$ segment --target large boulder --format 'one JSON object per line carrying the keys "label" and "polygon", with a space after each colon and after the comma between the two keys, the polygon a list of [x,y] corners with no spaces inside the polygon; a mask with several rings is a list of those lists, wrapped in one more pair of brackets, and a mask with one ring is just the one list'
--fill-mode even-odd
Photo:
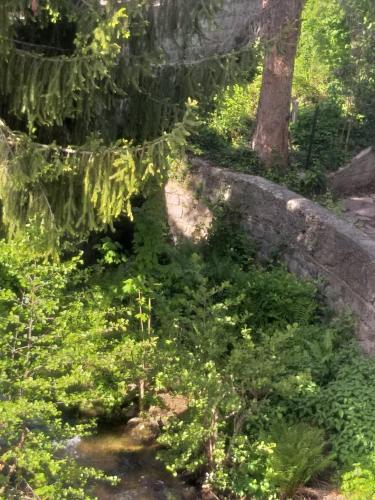
{"label": "large boulder", "polygon": [[331,176],[331,188],[335,195],[341,198],[347,196],[358,194],[367,194],[375,191],[375,150],[373,147],[369,147],[353,158],[350,164],[340,169]]}

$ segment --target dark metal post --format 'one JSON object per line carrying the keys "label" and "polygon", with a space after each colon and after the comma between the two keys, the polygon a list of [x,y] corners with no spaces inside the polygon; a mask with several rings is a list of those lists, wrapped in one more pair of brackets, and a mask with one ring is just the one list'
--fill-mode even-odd
{"label": "dark metal post", "polygon": [[317,123],[318,119],[319,109],[319,104],[317,104],[315,110],[313,118],[313,121],[311,129],[310,139],[308,153],[307,155],[305,168],[308,169],[310,165],[312,153],[313,145],[315,137]]}

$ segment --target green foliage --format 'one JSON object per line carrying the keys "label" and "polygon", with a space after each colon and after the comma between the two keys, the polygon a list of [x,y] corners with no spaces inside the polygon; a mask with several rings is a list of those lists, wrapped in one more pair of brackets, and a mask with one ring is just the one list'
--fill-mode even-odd
{"label": "green foliage", "polygon": [[343,79],[344,85],[348,87],[352,97],[354,106],[357,114],[361,120],[361,126],[357,139],[360,145],[365,148],[369,144],[373,144],[375,139],[373,130],[375,117],[374,112],[375,78],[374,65],[375,43],[373,34],[375,18],[375,11],[373,2],[370,0],[344,0],[342,5],[351,40],[351,56],[348,70]]}
{"label": "green foliage", "polygon": [[[253,51],[246,44],[238,50],[192,63],[188,61],[169,62],[170,54],[161,48],[165,35],[180,56],[180,41],[187,42],[193,36],[201,38],[221,4],[221,0],[191,2],[161,1],[156,11],[147,0],[126,2],[126,9],[113,0],[103,3],[48,0],[39,4],[35,13],[28,2],[20,0],[15,2],[4,1],[0,8],[0,38],[3,49],[0,59],[0,104],[4,121],[0,120],[0,196],[4,208],[3,219],[10,236],[23,229],[31,219],[36,219],[53,242],[61,235],[86,235],[88,231],[103,229],[124,213],[131,216],[131,201],[135,194],[148,195],[149,179],[154,176],[160,186],[170,166],[182,153],[192,121],[184,112],[186,103],[201,96],[207,101],[222,86],[252,73],[254,65]],[[14,133],[9,126],[25,132]],[[189,15],[176,15],[188,11]]]}
{"label": "green foliage", "polygon": [[[197,99],[204,117],[212,107],[211,103],[217,93],[224,87],[237,82],[247,81],[254,74],[256,65],[256,52],[250,47],[246,46],[230,53],[219,54],[214,57],[186,63],[182,62],[175,65],[163,62],[157,64],[153,70],[144,76],[141,72],[139,85],[135,86],[131,84],[125,87],[126,94],[129,95],[129,120],[121,126],[123,135],[134,137],[140,140],[160,134],[163,130],[171,128],[174,122],[181,119],[181,113],[188,98]],[[133,71],[131,65],[127,71]]]}
{"label": "green foliage", "polygon": [[[192,153],[205,156],[219,165],[236,170],[256,175],[261,175],[275,182],[283,184],[295,191],[307,196],[314,196],[327,192],[326,171],[341,166],[346,158],[345,145],[348,123],[339,105],[332,101],[321,104],[317,130],[313,141],[312,156],[309,168],[305,169],[308,149],[310,144],[312,123],[315,106],[308,103],[300,108],[298,119],[291,127],[292,159],[291,165],[286,172],[282,172],[278,169],[264,169],[260,163],[254,151],[250,149],[249,144],[251,136],[251,124],[255,117],[255,111],[258,100],[259,88],[259,77],[251,83],[233,86],[229,87],[215,98],[215,109],[209,116],[204,118],[204,123],[192,137]],[[353,145],[351,140],[347,150]]]}
{"label": "green foliage", "polygon": [[343,89],[337,73],[348,64],[349,56],[350,36],[345,21],[345,16],[340,0],[332,0],[328,2],[323,0],[307,0],[303,13],[303,19],[299,46],[295,66],[293,89],[294,96],[306,102],[317,102]]}
{"label": "green foliage", "polygon": [[214,104],[215,108],[208,118],[207,122],[209,129],[228,139],[233,144],[243,141],[247,137],[250,141],[252,127],[252,123],[255,118],[260,85],[260,78],[258,77],[252,83],[242,84],[236,84],[228,87],[214,98]]}
{"label": "green foliage", "polygon": [[207,156],[211,160],[222,166],[241,171],[258,174],[265,174],[259,163],[257,156],[248,145],[250,141],[259,97],[260,83],[260,77],[255,77],[251,82],[247,81],[227,86],[215,95],[212,101],[211,110],[203,114],[201,127],[192,136],[191,149],[195,154]]}
{"label": "green foliage", "polygon": [[[231,168],[256,174],[264,173],[248,144],[259,91],[259,78],[247,85],[236,82],[254,76],[256,59],[248,47],[195,64],[170,64],[162,60],[147,2],[129,1],[126,14],[116,1],[92,10],[73,0],[40,2],[38,17],[33,15],[28,2],[6,0],[0,7],[0,105],[9,124],[34,134],[15,133],[0,121],[0,195],[4,219],[12,234],[27,232],[24,238],[0,245],[0,497],[93,498],[92,483],[99,478],[114,481],[96,470],[79,466],[65,451],[66,439],[93,432],[98,418],[119,417],[129,401],[136,400],[141,413],[157,400],[160,391],[185,397],[188,410],[170,419],[160,435],[160,455],[172,473],[184,472],[207,483],[223,498],[237,497],[270,499],[288,495],[331,465],[331,446],[345,491],[353,498],[371,498],[374,479],[374,364],[347,343],[346,326],[330,322],[319,302],[316,285],[295,278],[276,262],[263,267],[254,262],[254,246],[232,221],[238,217],[221,206],[208,241],[197,247],[167,245],[162,200],[155,193],[180,155],[193,124],[189,110],[183,119],[183,103],[190,97],[201,97],[204,122],[192,148]],[[300,114],[291,131],[295,156],[293,167],[285,174],[269,170],[265,176],[305,194],[325,192],[325,170],[337,168],[360,143],[361,126],[371,124],[371,112],[365,111],[372,92],[373,12],[369,0],[346,0],[340,4],[309,1],[297,63],[294,94],[301,100]],[[148,200],[135,212],[134,256],[125,256],[120,243],[104,237],[98,246],[100,257],[91,267],[83,268],[81,255],[50,261],[43,256],[44,241],[110,226],[123,212],[132,215],[131,199],[142,194]],[[180,54],[180,37],[201,36],[222,1],[161,0],[157,16]],[[310,170],[301,171],[309,145],[313,105],[322,99]],[[27,222],[37,221],[39,237],[35,239]],[[71,40],[55,41],[71,30]],[[354,29],[347,22],[352,9]],[[356,66],[352,54],[350,48],[359,54]],[[82,146],[69,147],[72,138]]]}
{"label": "green foliage", "polygon": [[[298,487],[332,463],[332,455],[326,453],[325,433],[329,437],[336,457],[355,442],[348,435],[342,440],[331,425],[331,419],[324,409],[331,406],[345,413],[345,405],[340,394],[339,372],[346,366],[347,372],[352,371],[340,345],[346,341],[346,327],[341,323],[329,326],[319,323],[315,286],[296,280],[281,268],[261,269],[254,265],[251,254],[246,258],[246,250],[251,247],[232,226],[232,234],[226,225],[224,212],[224,226],[218,224],[203,250],[205,258],[186,249],[170,254],[158,271],[157,281],[162,284],[154,305],[161,340],[167,339],[168,358],[175,360],[158,373],[158,383],[162,389],[185,395],[189,402],[189,409],[182,417],[171,421],[164,429],[160,441],[167,449],[160,454],[174,473],[184,470],[194,474],[206,472],[207,482],[226,494],[259,498],[271,498],[279,492],[289,495]],[[370,416],[363,424],[370,443],[373,424]],[[275,432],[276,423],[285,418],[292,423]],[[374,385],[372,381],[359,395],[358,405],[362,399],[364,390],[370,392]],[[353,428],[358,433],[361,424],[353,419]],[[215,250],[221,235],[225,235],[222,246]],[[353,449],[353,457],[360,457],[359,447]],[[363,413],[355,405],[353,416]],[[361,363],[367,366],[368,361],[360,355]],[[372,405],[370,400],[368,406],[370,415]],[[354,398],[347,405],[353,405]]]}
{"label": "green foliage", "polygon": [[214,484],[222,491],[229,491],[239,498],[248,497],[256,499],[266,499],[270,500],[278,498],[274,485],[270,480],[272,469],[270,463],[274,447],[274,443],[270,443],[262,441],[255,442],[250,440],[247,436],[242,434],[234,437],[231,442],[230,461],[230,468],[223,463],[217,467],[212,477]]}
{"label": "green foliage", "polygon": [[[162,284],[153,304],[160,337],[166,343],[162,349],[169,360],[157,374],[158,388],[185,396],[189,402],[188,411],[180,418],[172,420],[164,429],[159,441],[166,447],[160,454],[172,472],[187,471],[192,474],[207,473],[207,481],[220,491],[239,495],[251,495],[255,498],[273,498],[279,488],[270,480],[275,470],[270,465],[274,440],[262,443],[261,435],[268,431],[274,421],[297,409],[296,400],[304,401],[308,395],[317,391],[317,382],[325,376],[333,351],[333,332],[316,324],[315,286],[298,281],[281,268],[262,270],[253,263],[251,251],[252,247],[233,227],[220,248],[215,250],[221,234],[226,234],[225,226],[218,224],[202,250],[203,256],[186,248],[165,256],[154,279]],[[311,461],[311,475],[328,463],[320,453],[321,463],[311,441],[311,456],[316,457],[315,470]]]}
{"label": "green foliage", "polygon": [[[42,498],[61,497],[66,489],[73,498],[88,498],[92,480],[102,476],[97,471],[79,466],[64,454],[64,442],[71,437],[93,431],[97,417],[121,416],[121,407],[136,399],[142,412],[155,401],[160,391],[185,397],[188,408],[184,413],[169,420],[162,430],[160,455],[174,475],[180,472],[203,478],[221,495],[265,499],[290,494],[329,465],[331,456],[326,454],[324,432],[330,442],[339,465],[349,472],[359,460],[368,471],[373,439],[372,362],[346,346],[346,325],[323,322],[314,284],[298,280],[277,264],[263,268],[254,262],[254,247],[232,222],[234,216],[222,208],[206,243],[198,247],[185,246],[171,247],[165,243],[161,225],[156,250],[147,242],[147,227],[154,234],[150,221],[161,201],[152,197],[138,213],[135,246],[139,255],[125,258],[120,243],[105,238],[98,246],[101,256],[92,267],[83,269],[78,256],[53,263],[42,259],[38,252],[41,244],[31,236],[26,240],[0,244],[1,314],[0,330],[1,420],[7,424],[0,429],[2,495],[21,495],[32,490]],[[348,488],[353,488],[351,476],[344,476]]]}
{"label": "green foliage", "polygon": [[375,496],[375,464],[374,455],[370,456],[365,465],[359,463],[355,464],[352,470],[343,474],[342,481],[342,493],[352,500],[374,500]]}
{"label": "green foliage", "polygon": [[[9,51],[1,53],[0,66],[0,94],[8,99],[9,110],[14,116],[26,117],[30,130],[35,124],[50,125],[55,123],[62,125],[64,119],[82,114],[85,97],[90,99],[100,80],[102,85],[110,85],[109,71],[116,61],[121,49],[120,42],[129,37],[127,15],[123,7],[112,12],[96,11],[92,8],[81,11],[79,15],[88,17],[86,26],[93,31],[78,33],[75,41],[76,53],[71,56],[62,55],[56,56],[48,56],[40,52],[27,50],[14,46]],[[17,3],[13,11],[9,2],[2,6],[13,21],[17,21]],[[0,38],[9,38],[15,30],[11,25],[6,32],[0,30]],[[48,14],[48,6],[43,6],[41,15]],[[97,20],[97,25],[93,26],[92,17]],[[78,12],[72,5],[72,12]],[[81,20],[80,25],[84,26]]]}
{"label": "green foliage", "polygon": [[316,130],[313,139],[311,137],[313,118],[316,109],[315,105],[309,105],[301,107],[299,111],[298,120],[291,127],[291,131],[292,143],[296,161],[304,167],[306,161],[308,148],[312,139],[312,153],[309,168],[319,168],[323,171],[335,170],[344,164],[347,159],[346,152],[347,154],[349,145],[345,146],[347,127],[347,120],[344,115],[338,104],[332,101],[327,101],[319,104],[319,109]]}
{"label": "green foliage", "polygon": [[309,108],[321,102],[321,109],[314,146],[315,160],[328,169],[339,168],[347,157],[374,142],[371,130],[374,88],[373,83],[373,48],[372,25],[374,18],[372,3],[365,0],[352,0],[325,2],[321,0],[310,0],[306,4],[298,54],[296,61],[293,92],[302,107],[302,114],[297,121],[297,144],[300,151],[307,150],[309,137],[300,137],[298,130],[305,127],[307,136],[311,127],[303,124],[310,112]]}
{"label": "green foliage", "polygon": [[226,139],[213,130],[207,127],[201,127],[192,137],[192,142],[190,148],[194,154],[205,156],[210,160],[221,166],[249,173],[261,173],[259,161],[256,154],[249,148],[242,145],[233,145]]}
{"label": "green foliage", "polygon": [[122,252],[122,246],[119,242],[115,241],[108,237],[106,237],[101,240],[99,244],[94,247],[101,252],[102,259],[98,261],[105,265],[118,265],[122,263],[122,262],[126,262],[126,258]]}
{"label": "green foliage", "polygon": [[160,452],[160,457],[168,464],[168,469],[174,473],[185,470],[191,473],[197,473],[215,467],[219,450],[217,445],[218,433],[224,427],[220,412],[229,413],[235,409],[238,401],[231,387],[221,376],[217,368],[213,362],[201,363],[197,362],[193,359],[189,362],[189,355],[183,359],[189,363],[184,368],[177,362],[179,376],[174,383],[175,388],[189,397],[189,411],[181,420],[173,420],[166,426],[165,431],[159,439],[160,443],[169,448]]}
{"label": "green foliage", "polygon": [[134,249],[136,256],[136,264],[140,271],[145,275],[147,270],[154,268],[165,247],[165,238],[168,231],[164,210],[165,210],[163,193],[157,191],[146,199],[141,208],[137,209],[135,213],[135,232],[133,242]]}
{"label": "green foliage", "polygon": [[[294,75],[293,97],[298,104],[297,121],[291,125],[290,135],[292,150],[290,169],[285,173],[261,169],[249,147],[251,131],[259,94],[259,77],[250,84],[230,86],[215,98],[215,109],[206,120],[206,126],[195,141],[201,153],[223,166],[264,176],[283,184],[300,193],[309,196],[325,193],[327,189],[326,173],[342,166],[354,154],[373,142],[371,121],[373,105],[373,38],[370,33],[373,20],[372,7],[367,0],[356,0],[325,2],[321,0],[307,2],[304,10],[302,28]],[[319,112],[315,135],[311,138],[314,112],[319,103]],[[312,156],[305,170],[310,144],[312,148]]]}
{"label": "green foliage", "polygon": [[323,389],[316,408],[316,415],[318,420],[330,433],[333,449],[340,463],[347,467],[357,462],[366,461],[367,457],[375,451],[375,412],[374,388],[375,380],[375,364],[373,359],[367,359],[363,357],[356,346],[350,346],[337,354],[335,376]]}
{"label": "green foliage", "polygon": [[[316,158],[316,165],[307,170],[304,169],[307,152],[305,148],[306,144],[301,139],[301,146],[296,144],[295,149],[302,148],[294,153],[295,161],[286,172],[282,172],[278,169],[269,169],[265,170],[262,166],[254,151],[247,146],[232,144],[222,136],[207,127],[199,128],[196,133],[192,135],[192,143],[189,147],[194,154],[203,156],[221,166],[253,175],[260,175],[274,182],[285,185],[288,188],[305,196],[311,197],[324,194],[329,198],[330,194],[327,190],[327,182],[326,173],[324,167],[320,165],[318,155]],[[298,135],[308,137],[311,130],[311,121],[307,119],[304,123],[304,127],[297,125],[298,129]],[[329,156],[325,149],[321,156]],[[339,155],[343,156],[341,149]]]}
{"label": "green foliage", "polygon": [[275,446],[270,461],[272,480],[277,486],[283,497],[290,498],[294,495],[299,487],[305,484],[320,471],[325,470],[332,461],[332,457],[328,455],[324,457],[324,449],[326,444],[322,430],[310,426],[304,423],[295,424],[291,426],[284,423],[273,427],[271,433]]}
{"label": "green foliage", "polygon": [[277,268],[269,270],[253,270],[246,292],[248,301],[247,305],[252,315],[252,324],[257,328],[262,328],[271,324],[283,327],[289,324],[294,324],[305,325],[310,323],[314,317],[317,307],[315,300],[316,294],[316,287],[311,283],[301,281],[287,273],[285,269]]}
{"label": "green foliage", "polygon": [[[148,304],[137,282],[116,282],[116,275],[111,280],[109,286],[100,265],[95,272],[81,269],[79,257],[59,264],[46,262],[33,248],[33,237],[22,241],[0,244],[0,272],[2,284],[0,295],[1,320],[0,325],[0,373],[2,401],[0,406],[1,422],[0,432],[1,492],[5,498],[31,493],[42,498],[87,498],[87,484],[91,479],[103,476],[100,472],[80,467],[64,454],[64,441],[76,435],[82,435],[92,429],[95,423],[90,416],[114,413],[127,395],[129,385],[137,384],[147,376],[148,361],[154,349],[154,342],[150,331],[144,328],[150,313]],[[128,299],[125,309],[117,299],[118,291]],[[66,414],[87,416],[83,419],[66,420]],[[104,283],[100,287],[95,281]],[[106,248],[106,260],[109,254]]]}

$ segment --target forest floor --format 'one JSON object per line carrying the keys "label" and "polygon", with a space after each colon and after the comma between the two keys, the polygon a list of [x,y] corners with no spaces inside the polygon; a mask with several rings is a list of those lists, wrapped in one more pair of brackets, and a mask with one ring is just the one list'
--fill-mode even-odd
{"label": "forest floor", "polygon": [[295,497],[295,500],[346,500],[346,497],[343,496],[335,489],[330,488],[328,484],[320,487],[312,488],[305,488],[301,489],[299,495]]}

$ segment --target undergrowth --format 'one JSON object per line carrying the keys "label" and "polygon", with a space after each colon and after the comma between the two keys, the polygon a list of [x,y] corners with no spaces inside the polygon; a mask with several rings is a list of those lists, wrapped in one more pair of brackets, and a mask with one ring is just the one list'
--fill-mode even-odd
{"label": "undergrowth", "polygon": [[[292,498],[300,487],[322,475],[342,484],[344,491],[358,496],[371,489],[374,476],[375,362],[363,357],[352,338],[350,323],[345,318],[333,319],[321,301],[315,283],[297,279],[278,263],[261,266],[255,260],[255,245],[233,224],[234,216],[223,211],[206,242],[198,246],[187,245],[173,246],[166,241],[163,226],[150,214],[158,212],[158,200],[153,199],[138,210],[134,254],[124,252],[119,242],[106,239],[97,247],[101,255],[95,263],[85,268],[80,257],[66,258],[59,263],[45,261],[34,249],[35,236],[13,243],[0,242],[1,303],[0,412],[3,424],[0,428],[1,498],[22,498],[31,490],[41,498],[65,498],[67,490],[71,498],[93,498],[92,480],[106,477],[91,468],[83,468],[63,454],[65,439],[94,431],[97,420],[121,418],[129,405],[136,405],[145,415],[150,405],[160,404],[159,393],[183,396],[189,406],[184,413],[169,420],[162,430],[159,455],[171,472],[210,486],[221,498]],[[151,248],[147,238],[160,242]]]}
{"label": "undergrowth", "polygon": [[251,147],[251,138],[254,130],[256,107],[259,93],[260,81],[259,77],[249,84],[235,85],[227,87],[216,97],[213,110],[202,117],[202,126],[192,135],[190,147],[193,153],[204,157],[221,166],[234,170],[262,176],[270,180],[284,185],[290,189],[315,200],[340,214],[341,208],[329,189],[328,174],[344,165],[358,150],[361,123],[351,119],[351,135],[347,136],[348,120],[337,97],[328,97],[319,104],[318,120],[316,129],[312,137],[312,126],[317,103],[307,100],[300,103],[297,119],[290,125],[290,162],[287,170],[278,168],[264,168]]}

